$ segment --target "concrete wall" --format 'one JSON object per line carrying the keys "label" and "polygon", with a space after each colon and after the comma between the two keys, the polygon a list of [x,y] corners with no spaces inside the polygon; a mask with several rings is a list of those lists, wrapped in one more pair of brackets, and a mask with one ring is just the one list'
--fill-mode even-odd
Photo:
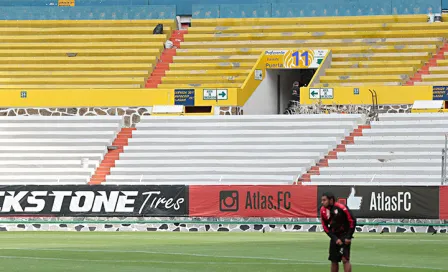
{"label": "concrete wall", "polygon": [[244,113],[246,115],[269,114],[278,114],[278,101],[277,80],[278,70],[266,70],[266,77],[261,83],[243,107]]}

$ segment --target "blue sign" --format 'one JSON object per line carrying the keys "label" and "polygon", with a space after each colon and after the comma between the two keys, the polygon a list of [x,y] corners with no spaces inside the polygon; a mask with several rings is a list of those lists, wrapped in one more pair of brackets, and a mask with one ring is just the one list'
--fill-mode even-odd
{"label": "blue sign", "polygon": [[27,98],[27,91],[21,91],[20,97],[23,98]]}
{"label": "blue sign", "polygon": [[433,100],[441,100],[448,101],[448,86],[433,86]]}
{"label": "blue sign", "polygon": [[177,89],[175,90],[174,91],[174,97],[175,105],[191,106],[195,106],[194,105],[195,92],[194,89]]}
{"label": "blue sign", "polygon": [[359,88],[354,88],[354,95],[359,95]]}

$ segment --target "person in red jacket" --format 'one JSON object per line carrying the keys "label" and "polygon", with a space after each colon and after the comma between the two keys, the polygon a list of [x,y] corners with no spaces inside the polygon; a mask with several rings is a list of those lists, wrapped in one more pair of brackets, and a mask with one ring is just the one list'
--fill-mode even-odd
{"label": "person in red jacket", "polygon": [[343,262],[345,272],[351,272],[352,270],[350,259],[350,252],[351,242],[356,225],[356,220],[349,209],[344,205],[335,201],[335,196],[331,193],[325,193],[322,195],[321,202],[322,206],[320,210],[321,223],[326,234],[330,237],[329,258],[327,259],[331,261],[331,272],[339,272],[339,262]]}

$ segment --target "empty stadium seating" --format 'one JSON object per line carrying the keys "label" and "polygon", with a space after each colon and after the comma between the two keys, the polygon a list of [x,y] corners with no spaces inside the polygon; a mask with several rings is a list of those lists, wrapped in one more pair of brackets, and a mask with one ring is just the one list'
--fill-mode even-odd
{"label": "empty stadium seating", "polygon": [[11,184],[86,184],[100,163],[107,151],[107,146],[111,145],[117,133],[123,124],[122,117],[57,117],[24,116],[20,117],[0,117],[0,150],[2,155],[0,159],[0,183]]}
{"label": "empty stadium seating", "polygon": [[271,116],[221,116],[199,117],[143,117],[124,150],[106,178],[105,184],[126,184],[133,183],[156,184],[292,184],[297,178],[337,145],[344,137],[349,135],[357,125],[365,122],[365,117],[360,115],[273,115]]}
{"label": "empty stadium seating", "polygon": [[[157,61],[163,49],[163,45],[175,25],[173,20],[97,21],[0,21],[0,38],[2,42],[0,46],[0,88],[16,89],[83,88],[102,88],[106,89],[117,88],[128,89],[142,87]],[[157,23],[164,23],[164,34],[158,35],[152,35],[153,29]]]}
{"label": "empty stadium seating", "polygon": [[356,86],[365,84],[372,85],[404,85],[442,46],[447,35],[448,23],[428,24],[424,15],[410,15],[408,16],[374,16],[352,17],[302,18],[222,19],[193,19],[192,26],[184,36],[184,40],[177,51],[164,78],[158,88],[189,87],[241,87],[248,74],[262,52],[267,49],[328,48],[333,50],[332,64],[320,78],[320,86]]}
{"label": "empty stadium seating", "polygon": [[380,114],[380,121],[371,121],[371,128],[362,130],[362,136],[354,138],[354,144],[345,145],[346,151],[337,153],[337,159],[328,160],[328,167],[319,167],[319,175],[311,175],[311,184],[366,185],[441,185],[441,158],[445,140],[445,135],[448,131],[447,114],[423,114]]}

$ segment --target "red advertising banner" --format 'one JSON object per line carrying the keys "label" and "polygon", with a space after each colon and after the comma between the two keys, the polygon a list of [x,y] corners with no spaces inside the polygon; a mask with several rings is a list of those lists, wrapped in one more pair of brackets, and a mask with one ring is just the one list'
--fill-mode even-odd
{"label": "red advertising banner", "polygon": [[189,186],[189,216],[208,217],[269,217],[298,218],[315,218],[317,208],[316,204],[317,186],[306,186],[292,185],[278,186],[274,185],[270,186],[252,186],[248,185],[236,186],[218,186]]}
{"label": "red advertising banner", "polygon": [[448,220],[448,186],[440,186],[439,193],[440,194],[439,199],[440,203],[439,208],[439,218],[443,220]]}

